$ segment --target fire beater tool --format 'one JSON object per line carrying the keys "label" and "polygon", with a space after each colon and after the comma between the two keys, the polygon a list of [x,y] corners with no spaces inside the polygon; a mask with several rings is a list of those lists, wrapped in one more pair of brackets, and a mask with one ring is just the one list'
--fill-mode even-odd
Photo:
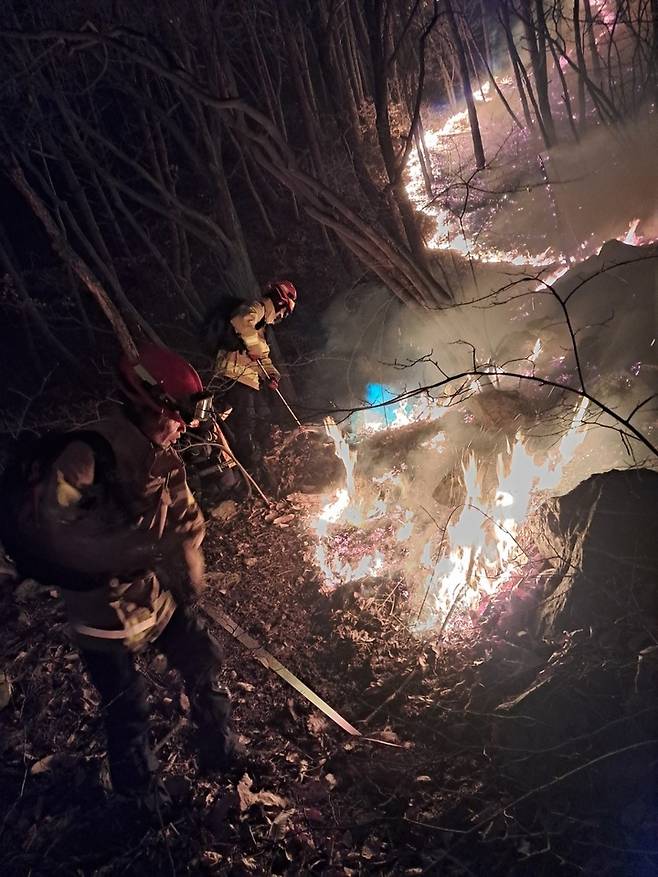
{"label": "fire beater tool", "polygon": [[223,610],[203,604],[203,610],[208,617],[217,623],[229,633],[249,651],[252,657],[259,661],[262,665],[276,673],[284,680],[335,723],[349,734],[362,740],[398,748],[405,748],[404,746],[375,738],[365,736],[303,682],[268,651],[264,648],[227,614]]}
{"label": "fire beater tool", "polygon": [[[302,428],[302,424],[282,394],[278,387],[276,387],[275,390],[281,400],[300,429]],[[260,360],[256,360],[265,378],[266,378],[269,382],[270,378]]]}

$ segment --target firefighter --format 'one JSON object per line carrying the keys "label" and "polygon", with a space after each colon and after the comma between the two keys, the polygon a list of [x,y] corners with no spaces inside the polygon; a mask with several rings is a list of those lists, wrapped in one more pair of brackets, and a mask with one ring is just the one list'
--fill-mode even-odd
{"label": "firefighter", "polygon": [[144,677],[135,669],[135,654],[154,645],[182,675],[189,698],[203,768],[225,768],[238,753],[238,746],[229,725],[230,693],[216,683],[222,655],[218,644],[198,620],[191,607],[204,588],[203,517],[187,485],[184,465],[173,445],[188,425],[196,425],[213,404],[194,368],[176,353],[153,344],[142,344],[136,359],[124,357],[118,368],[125,402],[115,414],[69,435],[34,486],[22,528],[42,566],[41,579],[60,588],[83,662],[101,697],[113,791],[149,803],[163,793],[157,778],[157,763],[148,741],[147,704]]}
{"label": "firefighter", "polygon": [[258,392],[266,385],[273,390],[278,388],[280,373],[272,363],[266,333],[267,327],[275,325],[292,313],[296,305],[297,290],[289,280],[268,282],[262,298],[252,302],[243,302],[233,309],[228,318],[226,330],[219,334],[219,349],[216,362],[216,375],[220,379],[223,392],[222,401],[224,408],[232,407],[233,412],[228,422],[234,450],[239,461],[248,468],[254,467],[257,461],[257,447],[269,418],[269,408]]}

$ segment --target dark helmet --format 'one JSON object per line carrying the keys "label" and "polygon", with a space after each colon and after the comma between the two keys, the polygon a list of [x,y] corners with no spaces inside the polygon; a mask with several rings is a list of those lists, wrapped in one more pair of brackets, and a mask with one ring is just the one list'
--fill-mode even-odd
{"label": "dark helmet", "polygon": [[205,391],[200,377],[190,363],[173,351],[150,342],[144,342],[138,346],[137,358],[124,355],[119,362],[119,371],[124,391],[132,405],[167,415],[185,425],[207,419],[212,409],[212,394]]}
{"label": "dark helmet", "polygon": [[295,307],[297,298],[297,291],[292,282],[285,280],[279,281],[270,281],[265,288],[265,295],[271,299],[277,312],[285,312],[285,316],[289,316],[293,311]]}

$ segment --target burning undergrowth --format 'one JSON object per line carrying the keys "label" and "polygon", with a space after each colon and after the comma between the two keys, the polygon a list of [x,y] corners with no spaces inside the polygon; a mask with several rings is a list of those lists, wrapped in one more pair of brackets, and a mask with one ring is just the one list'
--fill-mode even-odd
{"label": "burning undergrowth", "polygon": [[331,419],[324,423],[344,472],[344,483],[331,495],[318,496],[309,514],[309,526],[316,536],[312,559],[322,573],[324,591],[329,593],[347,586],[365,591],[386,588],[404,599],[406,622],[414,633],[436,636],[457,628],[476,627],[499,595],[529,588],[543,566],[525,525],[549,490],[559,484],[562,469],[582,439],[581,426],[586,403],[571,411],[570,425],[559,442],[542,459],[528,450],[532,436],[500,429],[485,438],[481,424],[471,424],[481,441],[459,447],[451,434],[451,425],[474,418],[472,403],[447,409],[425,399],[420,413],[409,403],[396,404],[377,419],[376,411],[352,424],[344,433]]}
{"label": "burning undergrowth", "polygon": [[[425,216],[429,227],[428,246],[435,251],[463,255],[479,262],[566,270],[569,265],[596,252],[607,238],[615,237],[628,243],[647,242],[656,238],[654,141],[655,119],[626,125],[627,144],[603,130],[592,131],[576,145],[564,143],[547,151],[532,130],[512,124],[498,96],[486,82],[473,95],[488,151],[486,167],[478,172],[472,167],[471,134],[466,108],[425,108],[423,124],[424,160],[412,149],[405,173],[407,194],[417,210]],[[520,111],[512,75],[498,79],[500,91]],[[606,168],[605,184],[599,182],[601,168]],[[626,161],[630,147],[635,160]]]}

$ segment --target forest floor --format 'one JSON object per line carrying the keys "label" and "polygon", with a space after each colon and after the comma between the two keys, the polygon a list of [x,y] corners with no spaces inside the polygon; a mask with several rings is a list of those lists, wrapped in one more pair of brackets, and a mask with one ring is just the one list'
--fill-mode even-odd
{"label": "forest floor", "polygon": [[404,593],[386,581],[370,580],[368,589],[341,589],[327,595],[312,560],[313,539],[296,504],[283,499],[273,512],[246,502],[228,524],[211,519],[206,544],[210,584],[204,604],[225,611],[372,741],[348,735],[277,677],[250,657],[244,647],[217,626],[226,657],[222,679],[234,693],[234,724],[254,759],[247,772],[201,777],[191,743],[188,702],[178,678],[154,650],[139,659],[152,693],[152,733],[165,778],[185,795],[168,821],[140,815],[108,792],[99,701],[68,638],[63,609],[56,592],[29,581],[0,584],[1,666],[11,683],[11,696],[0,702],[0,845],[2,875],[250,874],[404,875],[543,874],[648,875],[658,873],[658,808],[648,760],[655,748],[655,702],[644,700],[632,686],[636,667],[625,665],[611,644],[585,630],[571,631],[552,643],[533,639],[528,630],[510,622],[509,606],[499,606],[496,617],[443,638],[410,636]]}

